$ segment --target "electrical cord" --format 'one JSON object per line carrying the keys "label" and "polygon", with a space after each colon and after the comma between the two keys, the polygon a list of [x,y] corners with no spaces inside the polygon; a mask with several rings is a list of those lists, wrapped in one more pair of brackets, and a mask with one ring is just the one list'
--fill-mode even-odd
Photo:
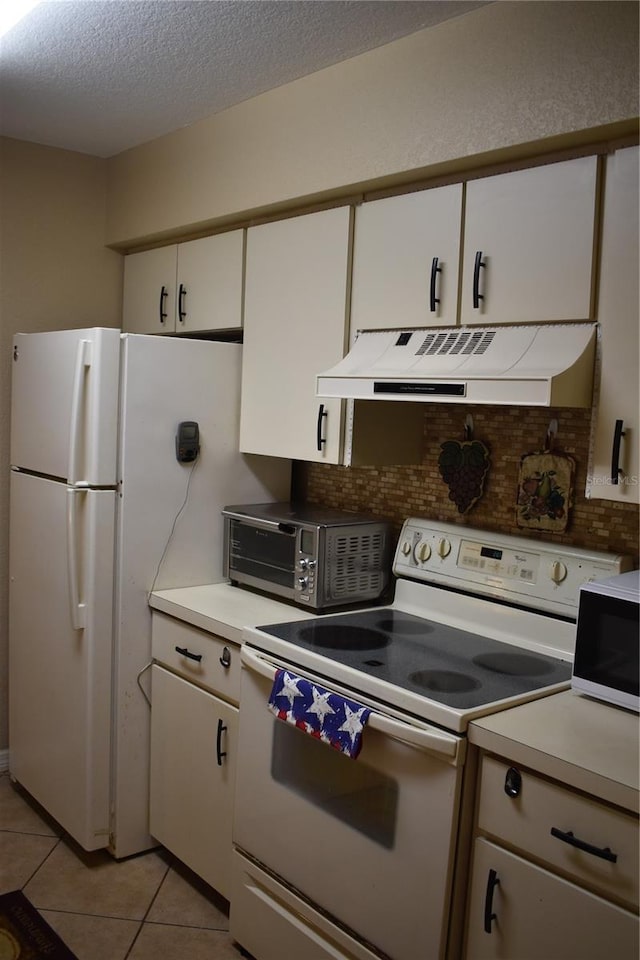
{"label": "electrical cord", "polygon": [[193,463],[190,470],[183,502],[175,517],[167,540],[163,551],[157,566],[153,581],[151,587],[148,592],[147,599],[149,600],[158,578],[161,567],[163,563],[175,531],[178,520],[186,506],[188,500],[191,481],[196,467],[199,461],[199,456]]}

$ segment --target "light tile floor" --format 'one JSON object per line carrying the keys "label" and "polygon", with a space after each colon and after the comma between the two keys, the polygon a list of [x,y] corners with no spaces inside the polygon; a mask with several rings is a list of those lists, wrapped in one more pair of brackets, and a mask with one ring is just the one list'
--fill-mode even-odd
{"label": "light tile floor", "polygon": [[80,960],[158,960],[240,960],[243,955],[229,934],[228,903],[163,848],[117,862],[105,851],[87,853],[80,849],[31,798],[11,782],[7,773],[0,776],[0,894],[20,889]]}

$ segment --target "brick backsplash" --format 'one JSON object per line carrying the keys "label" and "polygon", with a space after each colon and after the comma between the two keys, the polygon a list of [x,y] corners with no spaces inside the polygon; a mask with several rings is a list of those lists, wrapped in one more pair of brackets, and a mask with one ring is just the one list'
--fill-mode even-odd
{"label": "brick backsplash", "polygon": [[[586,499],[584,495],[587,471],[591,414],[590,410],[473,406],[465,407],[431,403],[425,410],[422,464],[414,466],[371,467],[350,468],[323,464],[296,464],[296,482],[301,495],[308,501],[341,509],[369,511],[391,521],[397,529],[407,516],[417,516],[568,544],[578,547],[631,554],[638,567],[639,512],[638,505]],[[549,425],[554,418],[559,423],[555,448],[574,457],[576,464],[573,504],[566,529],[562,534],[520,529],[516,524],[516,503],[519,464],[522,454],[542,450]],[[447,440],[463,440],[466,414],[473,417],[473,438],[483,442],[489,449],[491,465],[485,481],[483,497],[463,516],[448,498],[448,489],[439,474],[438,465],[441,444]]]}

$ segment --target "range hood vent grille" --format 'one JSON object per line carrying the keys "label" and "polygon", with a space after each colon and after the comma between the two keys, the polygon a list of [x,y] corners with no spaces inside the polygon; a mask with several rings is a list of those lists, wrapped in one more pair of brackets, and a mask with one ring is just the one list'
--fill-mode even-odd
{"label": "range hood vent grille", "polygon": [[416,356],[453,355],[483,355],[491,345],[495,336],[495,330],[465,330],[453,332],[440,332],[434,331],[429,333],[422,344],[416,352]]}

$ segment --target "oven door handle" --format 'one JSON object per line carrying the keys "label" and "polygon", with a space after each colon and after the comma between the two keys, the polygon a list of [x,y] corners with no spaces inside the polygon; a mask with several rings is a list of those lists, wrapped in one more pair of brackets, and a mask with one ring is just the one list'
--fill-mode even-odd
{"label": "oven door handle", "polygon": [[[463,741],[458,737],[432,727],[427,729],[414,726],[372,710],[369,716],[368,725],[384,735],[433,754],[453,765],[461,764],[464,758]],[[264,678],[273,682],[277,665],[260,657],[243,645],[241,651],[241,660],[243,665]]]}
{"label": "oven door handle", "polygon": [[461,746],[460,739],[433,728],[425,729],[411,725],[376,712],[371,712],[367,725],[383,734],[399,741],[421,749],[454,763],[458,760]]}

